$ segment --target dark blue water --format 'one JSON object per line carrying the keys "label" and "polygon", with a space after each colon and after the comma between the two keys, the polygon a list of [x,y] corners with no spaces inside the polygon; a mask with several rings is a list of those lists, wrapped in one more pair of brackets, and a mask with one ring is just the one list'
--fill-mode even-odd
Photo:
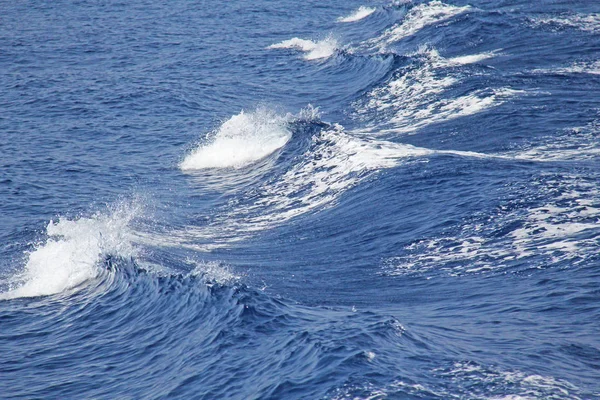
{"label": "dark blue water", "polygon": [[126,2],[108,1],[1,2],[0,28],[0,397],[7,398],[540,399],[600,399],[600,5],[592,1],[353,1],[158,2],[135,0]]}

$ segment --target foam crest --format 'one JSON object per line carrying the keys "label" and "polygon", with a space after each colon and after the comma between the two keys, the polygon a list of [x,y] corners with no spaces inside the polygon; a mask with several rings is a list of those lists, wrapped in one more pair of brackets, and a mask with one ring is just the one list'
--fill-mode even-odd
{"label": "foam crest", "polygon": [[253,112],[247,113],[243,111],[227,120],[212,136],[208,143],[201,145],[189,154],[185,158],[180,164],[180,168],[184,171],[215,168],[242,168],[264,158],[285,145],[292,136],[287,125],[288,121],[287,117],[281,116],[265,108],[260,108]]}
{"label": "foam crest", "polygon": [[500,48],[492,51],[469,55],[459,56],[450,58],[446,58],[439,54],[438,50],[427,45],[423,45],[414,53],[408,56],[426,59],[430,65],[437,69],[442,68],[446,68],[467,65],[483,61],[495,57],[500,54]]}
{"label": "foam crest", "polygon": [[29,253],[27,262],[22,273],[13,278],[10,285],[12,289],[7,292],[0,294],[0,299],[7,299],[42,296],[60,293],[78,286],[98,276],[102,270],[99,264],[105,256],[112,255],[126,257],[131,257],[135,254],[135,250],[130,241],[128,224],[135,215],[135,208],[123,207],[107,215],[98,214],[89,218],[80,218],[75,220],[61,219],[55,222],[51,220],[46,228],[47,240],[39,244]]}
{"label": "foam crest", "polygon": [[304,161],[295,166],[281,177],[276,183],[265,188],[265,197],[247,210],[266,208],[268,213],[259,213],[250,220],[253,226],[263,229],[268,225],[281,223],[299,215],[304,214],[332,203],[343,193],[354,186],[365,177],[365,173],[397,166],[402,159],[431,154],[430,150],[419,148],[413,146],[382,141],[360,139],[345,132],[341,125],[334,125],[313,138],[313,147],[304,156]]}
{"label": "foam crest", "polygon": [[381,36],[368,42],[382,49],[387,45],[397,42],[407,37],[414,35],[425,27],[446,21],[471,9],[469,5],[461,7],[444,4],[440,0],[436,0],[426,4],[421,4],[414,7],[408,12],[402,22],[385,31]]}
{"label": "foam crest", "polygon": [[359,21],[369,16],[375,12],[377,8],[361,6],[351,14],[345,17],[341,17],[336,21],[343,23],[350,23]]}
{"label": "foam crest", "polygon": [[457,65],[467,65],[477,63],[497,56],[500,50],[495,50],[493,51],[487,52],[471,55],[459,56],[451,58],[446,59],[448,64],[452,66]]}
{"label": "foam crest", "polygon": [[[554,377],[519,371],[502,369],[495,366],[487,366],[469,361],[460,361],[446,367],[435,368],[429,372],[439,383],[417,383],[409,379],[395,381],[383,386],[377,386],[369,382],[355,385],[345,385],[335,391],[335,395],[330,398],[337,400],[360,398],[370,399],[401,398],[465,399],[470,398],[497,400],[564,399],[568,398],[577,400],[589,397],[589,394],[571,383]],[[473,387],[478,387],[477,398],[473,396]],[[448,386],[447,382],[453,383]]]}
{"label": "foam crest", "polygon": [[332,37],[330,36],[322,40],[316,42],[306,39],[294,38],[269,46],[268,49],[295,49],[305,53],[304,59],[309,60],[327,59],[335,53],[339,46],[337,41]]}

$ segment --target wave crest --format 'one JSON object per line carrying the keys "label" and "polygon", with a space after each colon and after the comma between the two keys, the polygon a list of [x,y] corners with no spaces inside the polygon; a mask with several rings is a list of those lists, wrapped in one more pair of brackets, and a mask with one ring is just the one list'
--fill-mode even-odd
{"label": "wave crest", "polygon": [[311,60],[326,59],[330,57],[335,53],[339,46],[338,42],[332,37],[330,36],[320,41],[316,42],[310,40],[298,38],[297,37],[269,46],[268,49],[295,49],[306,53],[304,57],[305,60]]}
{"label": "wave crest", "polygon": [[97,214],[89,218],[81,218],[73,220],[65,219],[49,222],[46,228],[47,240],[39,244],[29,253],[28,260],[22,273],[14,277],[9,284],[10,290],[4,293],[0,293],[0,299],[8,299],[43,296],[60,293],[76,287],[89,280],[97,277],[101,271],[99,264],[104,257],[114,255],[126,258],[135,256],[135,250],[130,239],[130,233],[128,225],[136,214],[136,208],[124,206],[107,215]]}
{"label": "wave crest", "polygon": [[369,7],[361,6],[351,14],[345,17],[341,17],[336,21],[343,23],[350,23],[359,21],[373,14],[377,10],[373,7]]}
{"label": "wave crest", "polygon": [[288,129],[287,125],[289,118],[285,116],[281,116],[272,111],[265,108],[260,108],[253,112],[247,113],[243,111],[223,123],[213,135],[212,140],[199,146],[184,158],[179,167],[184,171],[215,168],[241,168],[264,158],[285,145],[291,137],[291,133]]}

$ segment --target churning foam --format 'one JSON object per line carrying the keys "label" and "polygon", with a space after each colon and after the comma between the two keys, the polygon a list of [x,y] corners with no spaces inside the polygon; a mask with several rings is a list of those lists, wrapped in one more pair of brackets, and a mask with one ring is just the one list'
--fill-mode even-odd
{"label": "churning foam", "polygon": [[338,47],[338,42],[332,37],[330,36],[325,39],[317,42],[309,40],[297,38],[294,38],[269,46],[268,49],[296,49],[305,53],[304,59],[309,60],[327,59],[335,53]]}
{"label": "churning foam", "polygon": [[281,116],[265,108],[260,108],[255,111],[247,113],[243,111],[223,123],[207,144],[203,144],[187,155],[180,165],[182,171],[214,168],[241,168],[262,159],[285,145],[292,136],[287,126],[288,121],[287,117]]}
{"label": "churning foam", "polygon": [[336,21],[343,23],[350,23],[359,21],[373,14],[377,10],[372,7],[361,6],[351,14],[345,17],[341,17]]}
{"label": "churning foam", "polygon": [[[295,165],[276,182],[264,188],[265,196],[245,211],[255,215],[247,220],[253,228],[263,229],[269,225],[278,224],[297,216],[333,203],[341,194],[354,186],[365,177],[365,173],[397,166],[401,160],[410,157],[427,155],[433,153],[429,150],[407,145],[367,139],[361,139],[349,134],[339,125],[333,125],[312,138],[312,148],[303,156],[303,161]],[[268,212],[256,213],[260,209]]]}
{"label": "churning foam", "polygon": [[375,39],[370,40],[366,43],[377,46],[381,51],[388,45],[397,42],[402,39],[413,35],[428,26],[448,20],[455,16],[470,10],[470,6],[459,7],[445,4],[438,0],[434,0],[426,4],[421,4],[414,7],[408,12],[402,22],[383,32],[381,36]]}
{"label": "churning foam", "polygon": [[101,270],[98,264],[106,255],[115,255],[123,257],[132,257],[135,251],[130,241],[128,225],[135,214],[135,209],[128,207],[122,207],[108,215],[97,214],[89,218],[80,218],[75,220],[61,219],[55,222],[51,220],[46,229],[48,238],[45,242],[37,245],[28,255],[28,260],[22,273],[14,278],[10,285],[12,289],[7,292],[0,294],[0,299],[7,299],[42,296],[59,293],[78,286],[85,282],[98,276]]}

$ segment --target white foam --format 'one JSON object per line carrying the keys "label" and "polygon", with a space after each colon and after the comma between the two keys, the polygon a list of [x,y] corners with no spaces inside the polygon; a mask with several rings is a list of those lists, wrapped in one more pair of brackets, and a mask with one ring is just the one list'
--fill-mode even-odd
{"label": "white foam", "polygon": [[262,229],[266,226],[281,223],[297,216],[332,203],[344,192],[354,186],[365,177],[365,173],[395,166],[404,158],[432,154],[430,150],[419,148],[413,146],[374,140],[360,139],[345,132],[341,125],[335,125],[330,129],[323,131],[317,136],[313,137],[313,148],[304,155],[302,162],[296,165],[276,182],[265,188],[265,197],[250,209],[267,207],[268,213],[260,213],[249,220],[254,228]]}
{"label": "white foam", "polygon": [[187,155],[180,165],[182,171],[214,168],[241,168],[264,158],[285,145],[292,138],[287,126],[287,118],[279,115],[265,108],[260,108],[253,112],[237,114],[221,125],[207,144],[203,144]]}
{"label": "white foam", "polygon": [[351,14],[345,17],[341,17],[336,21],[343,23],[350,23],[359,21],[369,16],[375,12],[377,8],[361,6]]}
{"label": "white foam", "polygon": [[446,58],[439,54],[438,50],[427,45],[421,45],[416,52],[408,55],[410,57],[417,57],[422,59],[426,59],[431,66],[437,69],[467,65],[480,62],[497,56],[501,53],[501,49],[498,49],[486,52],[468,55],[458,56],[450,58]]}
{"label": "white foam", "polygon": [[596,137],[600,131],[600,124],[597,120],[585,126],[578,127],[565,130],[562,135],[553,134],[541,139],[543,143],[529,147],[525,146],[521,149],[507,154],[517,159],[532,160],[536,161],[589,160],[600,157],[600,147]]}
{"label": "white foam", "polygon": [[[597,253],[597,242],[600,235],[600,190],[596,185],[574,176],[566,176],[559,178],[543,180],[538,186],[531,188],[536,197],[549,200],[537,205],[523,208],[517,206],[521,201],[510,207],[502,206],[494,213],[477,222],[466,223],[458,227],[456,233],[434,238],[429,238],[418,241],[406,247],[404,255],[386,260],[384,267],[385,272],[392,275],[401,275],[433,271],[446,272],[452,275],[468,273],[481,273],[506,268],[517,260],[535,256],[547,266],[569,259],[571,265],[576,265]],[[526,198],[530,201],[534,201],[532,193],[525,193],[519,198]],[[504,235],[498,236],[495,232],[507,230]]]}
{"label": "white foam", "polygon": [[590,62],[576,62],[571,65],[567,67],[563,67],[550,69],[536,69],[532,71],[538,73],[549,74],[547,73],[556,74],[583,74],[600,75],[600,60]]}
{"label": "white foam", "polygon": [[195,266],[190,274],[193,276],[199,276],[204,277],[208,284],[214,283],[222,285],[231,284],[239,281],[241,277],[233,273],[228,267],[216,262],[212,262],[196,261],[188,258],[187,263]]}
{"label": "white foam", "polygon": [[55,222],[51,220],[46,229],[48,237],[46,241],[38,245],[29,253],[27,262],[22,273],[12,279],[11,290],[0,295],[0,299],[9,299],[50,295],[62,292],[76,287],[98,276],[101,270],[98,264],[106,255],[115,255],[125,257],[133,257],[135,250],[130,241],[128,224],[135,214],[136,208],[122,207],[108,215],[98,214],[89,218],[80,218],[75,220],[61,219]]}
{"label": "white foam", "polygon": [[304,59],[309,60],[313,60],[326,59],[330,57],[335,53],[339,46],[337,41],[331,36],[316,42],[306,39],[294,38],[275,44],[269,46],[268,49],[296,49],[305,53]]}
{"label": "white foam", "polygon": [[450,65],[466,65],[476,63],[495,57],[499,54],[500,50],[496,50],[487,52],[471,55],[459,56],[447,59],[447,63]]}
{"label": "white foam", "polygon": [[409,11],[402,22],[387,30],[379,37],[368,41],[367,43],[379,47],[381,51],[388,45],[415,34],[425,27],[446,21],[471,9],[470,5],[459,7],[445,4],[438,0],[434,0],[426,4],[421,4],[414,7]]}
{"label": "white foam", "polygon": [[582,390],[569,382],[549,376],[531,374],[516,370],[505,370],[492,366],[487,367],[473,362],[457,362],[449,368],[436,368],[430,371],[434,381],[442,382],[433,386],[409,381],[397,380],[383,386],[376,386],[370,382],[355,384],[347,384],[335,390],[331,398],[340,400],[357,398],[366,399],[403,398],[427,398],[458,399],[473,398],[473,386],[478,388],[476,398],[494,400],[529,400],[545,398],[550,399],[559,399],[567,398],[577,400],[587,398]]}
{"label": "white foam", "polygon": [[[518,370],[503,370],[492,366],[488,367],[471,362],[455,362],[451,369],[439,368],[433,371],[442,378],[451,379],[459,387],[471,387],[475,385],[491,389],[489,394],[485,398],[492,400],[506,400],[552,398],[565,398],[580,399],[582,390],[569,382],[552,377],[526,373]],[[453,398],[464,398],[457,393]],[[462,384],[467,381],[468,385]]]}
{"label": "white foam", "polygon": [[429,125],[465,116],[472,115],[501,104],[510,98],[522,93],[508,88],[475,91],[459,97],[447,99],[440,98],[442,94],[459,82],[458,78],[447,74],[446,68],[465,64],[492,57],[497,54],[497,51],[450,59],[442,58],[435,49],[424,47],[412,56],[419,58],[424,62],[417,67],[410,67],[403,71],[385,86],[373,89],[367,96],[368,100],[365,105],[355,104],[356,110],[359,117],[374,115],[387,115],[384,125],[393,125],[393,128],[384,128],[377,126],[372,129],[382,133],[396,132],[401,133],[411,133]]}
{"label": "white foam", "polygon": [[600,31],[600,14],[575,14],[556,17],[545,17],[534,19],[533,24],[538,26],[543,25],[557,25],[561,27],[568,27],[590,32],[596,32]]}

